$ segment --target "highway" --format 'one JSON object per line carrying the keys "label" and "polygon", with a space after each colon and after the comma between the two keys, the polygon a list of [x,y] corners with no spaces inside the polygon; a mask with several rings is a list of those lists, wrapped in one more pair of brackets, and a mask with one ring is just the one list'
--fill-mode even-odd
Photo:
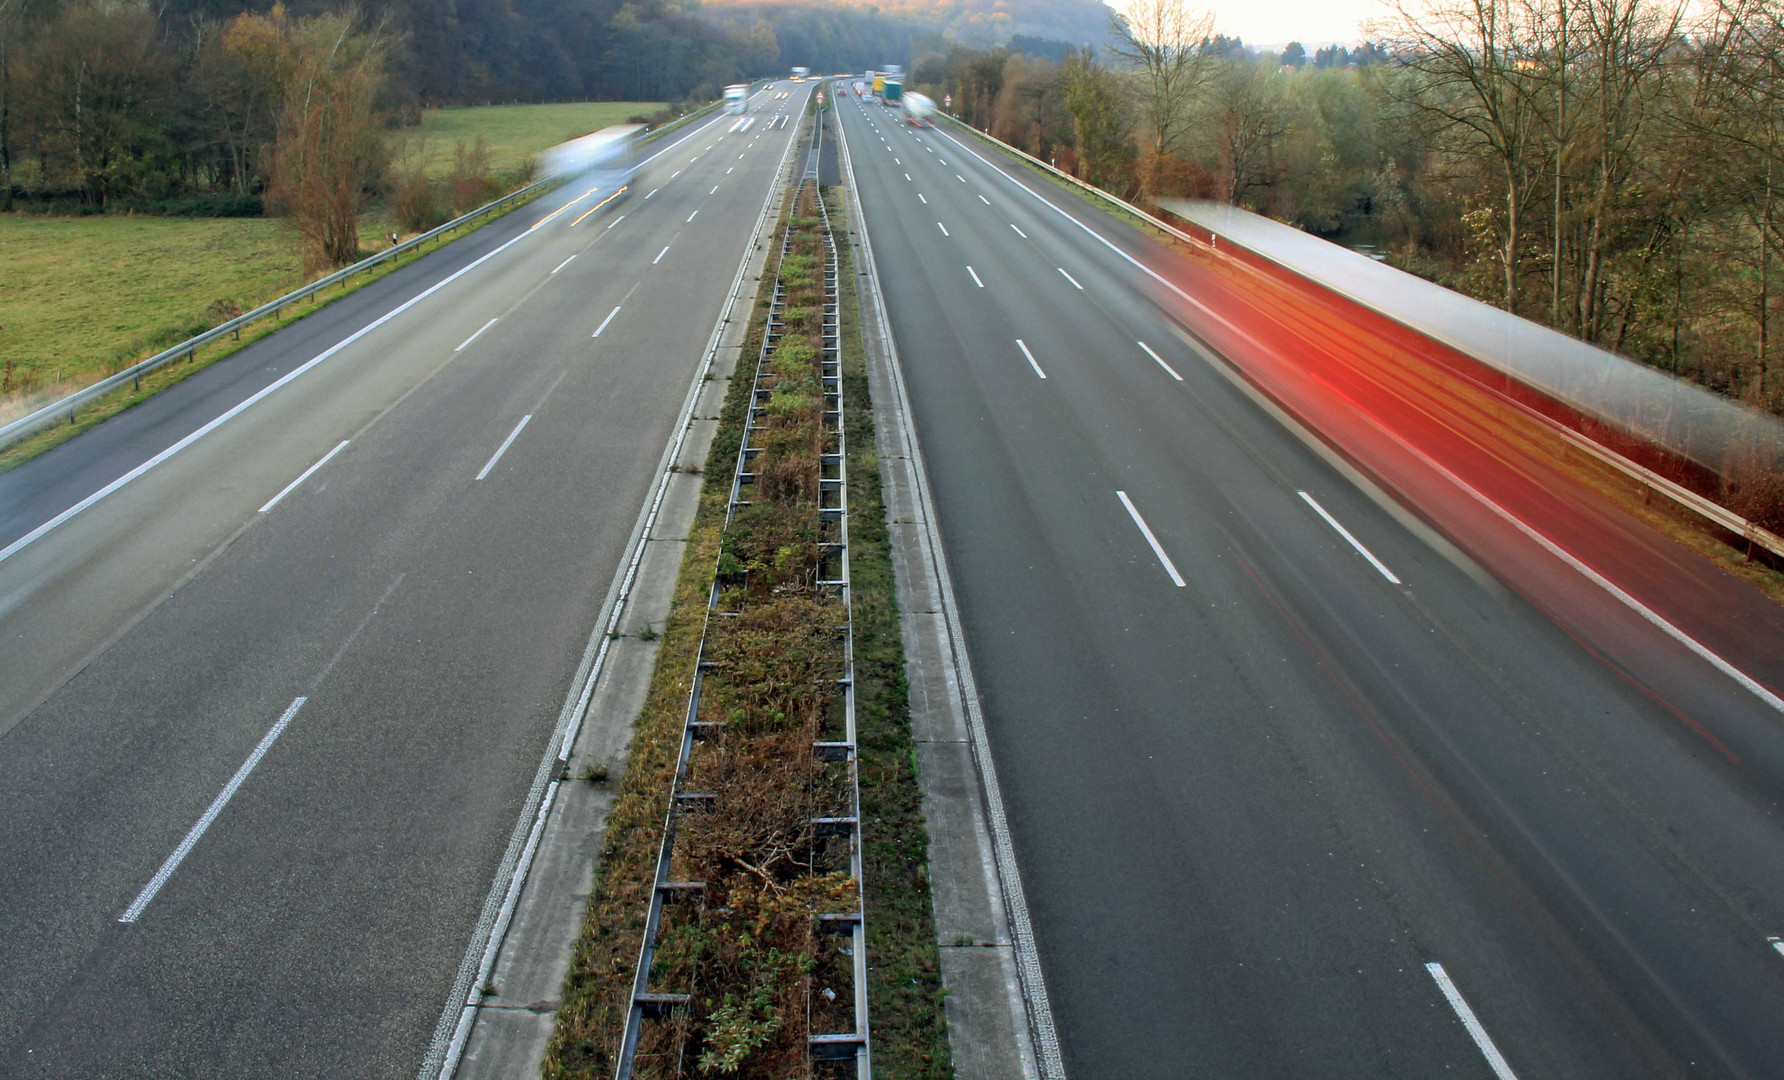
{"label": "highway", "polygon": [[1435,388],[1406,387],[1344,359],[1355,335],[1316,306],[1266,308],[1235,275],[1171,251],[954,127],[913,129],[894,111],[844,94],[839,111],[923,450],[1068,1075],[1080,1077],[1475,1077],[1780,1076],[1784,1057],[1784,713],[1784,619],[1749,587],[1683,553]]}
{"label": "highway", "polygon": [[652,143],[626,197],[571,184],[259,342],[0,479],[0,819],[0,963],[0,1075],[11,1077],[412,1077],[438,1055],[442,1010],[455,1019],[484,907],[537,795],[601,612],[677,424],[810,89],[781,83],[758,94],[750,128],[720,114]]}

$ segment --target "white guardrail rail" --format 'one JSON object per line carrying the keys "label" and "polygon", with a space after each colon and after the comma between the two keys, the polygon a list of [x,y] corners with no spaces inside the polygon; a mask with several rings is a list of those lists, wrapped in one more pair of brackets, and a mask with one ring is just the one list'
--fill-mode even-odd
{"label": "white guardrail rail", "polygon": [[[1531,408],[1509,398],[1511,405],[1555,432],[1578,449],[1680,507],[1778,557],[1784,558],[1784,538],[1754,523],[1723,506],[1631,460]],[[954,117],[940,114],[957,126],[1089,194],[1145,221],[1150,225],[1183,242],[1203,251],[1215,251],[1213,246],[1133,204],[1065,172]],[[1292,273],[1300,273],[1293,267],[1270,259]],[[1253,251],[1267,260],[1268,254]],[[1416,332],[1425,333],[1417,327],[1409,327]]]}
{"label": "white guardrail rail", "polygon": [[[72,424],[81,409],[130,383],[139,389],[142,376],[181,358],[191,358],[197,350],[226,336],[237,336],[244,327],[269,317],[276,317],[284,307],[314,299],[319,292],[404,255],[441,236],[564,181],[568,178],[557,175],[535,182],[492,201],[446,223],[292,291],[139,362],[99,382],[87,386],[0,427],[0,449],[65,420]],[[719,106],[715,101],[645,136],[650,141],[685,126]]]}

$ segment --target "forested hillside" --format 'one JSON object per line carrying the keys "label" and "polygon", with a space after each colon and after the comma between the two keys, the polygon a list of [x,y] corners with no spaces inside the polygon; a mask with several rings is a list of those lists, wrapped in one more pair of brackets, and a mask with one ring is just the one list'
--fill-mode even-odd
{"label": "forested hillside", "polygon": [[[900,17],[939,31],[949,41],[976,48],[1008,43],[1018,35],[1055,41],[1071,45],[1102,44],[1109,39],[1108,19],[1110,10],[1101,0],[843,0],[843,6]],[[748,0],[708,0],[709,12],[736,5],[770,9],[792,5],[752,3]]]}
{"label": "forested hillside", "polygon": [[[352,8],[387,26],[397,39],[392,55],[393,87],[432,104],[465,104],[505,100],[541,101],[591,97],[624,100],[673,100],[744,77],[775,72],[784,64],[806,63],[817,68],[869,56],[896,62],[909,50],[911,34],[934,22],[832,4],[785,3],[704,8],[696,0],[680,3],[664,0],[366,0],[352,6],[340,0],[288,0],[282,6],[293,18]],[[216,23],[242,12],[263,13],[273,6],[266,0],[170,0],[159,9],[166,32],[180,38],[206,22]],[[62,6],[35,0],[38,7]]]}
{"label": "forested hillside", "polygon": [[[726,84],[803,64],[818,70],[864,69],[875,64],[906,62],[914,49],[941,45],[941,32],[913,17],[845,6],[792,3],[708,8],[655,0],[289,0],[0,0],[0,208],[94,212],[121,205],[158,212],[259,213],[263,194],[277,196],[278,141],[304,131],[338,145],[312,148],[308,160],[346,160],[371,191],[385,176],[376,131],[415,123],[424,106],[576,100],[685,101],[711,99]],[[308,127],[292,105],[294,87],[315,115]],[[324,102],[315,92],[319,79],[336,97]]]}

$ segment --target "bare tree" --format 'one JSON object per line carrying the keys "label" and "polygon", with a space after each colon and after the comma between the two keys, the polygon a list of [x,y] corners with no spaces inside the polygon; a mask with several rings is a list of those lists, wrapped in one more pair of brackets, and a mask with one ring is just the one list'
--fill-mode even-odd
{"label": "bare tree", "polygon": [[362,200],[381,173],[385,157],[373,108],[384,77],[384,43],[379,31],[361,32],[350,15],[321,15],[298,25],[294,33],[295,74],[285,93],[274,156],[272,196],[275,204],[292,222],[306,243],[306,258],[313,268],[346,265],[358,258],[357,216]]}
{"label": "bare tree", "polygon": [[1643,0],[1586,0],[1581,11],[1590,99],[1591,144],[1593,152],[1594,190],[1586,212],[1584,266],[1575,317],[1577,332],[1587,340],[1599,340],[1606,330],[1603,273],[1606,248],[1615,225],[1613,204],[1636,167],[1637,142],[1650,115],[1664,56],[1676,42],[1682,8],[1667,12]]}
{"label": "bare tree", "polygon": [[1784,180],[1784,41],[1784,12],[1774,0],[1718,0],[1717,25],[1727,28],[1727,46],[1714,70],[1717,86],[1713,96],[1717,133],[1728,148],[1735,194],[1744,211],[1755,239],[1756,283],[1754,310],[1756,324],[1755,357],[1758,370],[1757,392],[1762,402],[1767,396],[1770,361],[1771,251],[1784,240],[1784,225],[1776,211],[1778,188]]}
{"label": "bare tree", "polygon": [[1238,206],[1253,192],[1274,187],[1280,179],[1279,144],[1288,132],[1287,114],[1274,70],[1259,62],[1242,58],[1222,62],[1203,103],[1204,127],[1212,146],[1216,193],[1227,202]]}
{"label": "bare tree", "polygon": [[1139,69],[1143,80],[1138,99],[1141,117],[1150,135],[1153,156],[1162,157],[1177,148],[1189,124],[1192,100],[1209,78],[1216,59],[1206,48],[1215,23],[1212,13],[1190,9],[1183,0],[1130,0],[1124,10],[1110,13],[1113,52]]}
{"label": "bare tree", "polygon": [[1443,118],[1466,137],[1469,149],[1491,160],[1500,177],[1504,218],[1497,224],[1505,309],[1516,313],[1523,223],[1535,189],[1538,160],[1536,45],[1528,10],[1515,0],[1440,0],[1417,10],[1403,0],[1396,0],[1396,15],[1387,28],[1399,63],[1422,76],[1414,104]]}

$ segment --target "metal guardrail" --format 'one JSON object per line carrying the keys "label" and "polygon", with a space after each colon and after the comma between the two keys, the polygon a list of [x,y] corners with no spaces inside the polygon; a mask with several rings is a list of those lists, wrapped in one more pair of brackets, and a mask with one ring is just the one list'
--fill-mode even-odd
{"label": "metal guardrail", "polygon": [[[1784,559],[1784,538],[1754,523],[1731,510],[1664,477],[1516,400],[1510,403],[1559,435],[1567,442],[1681,508],[1779,557]],[[1177,228],[1141,208],[1073,176],[950,115],[946,119],[1044,171],[1134,215],[1175,238],[1203,250],[1216,251],[1215,246]],[[1294,267],[1283,267],[1293,273]]]}
{"label": "metal guardrail", "polygon": [[[566,177],[550,177],[533,183],[490,202],[444,224],[301,287],[137,363],[97,383],[89,385],[0,427],[0,450],[64,419],[73,424],[80,409],[130,383],[139,388],[141,377],[183,357],[191,359],[197,350],[226,336],[238,336],[243,328],[268,317],[276,317],[283,307],[314,299],[319,292],[413,251],[432,240],[564,181]],[[723,104],[715,101],[646,135],[643,141],[652,141],[690,124]]]}

